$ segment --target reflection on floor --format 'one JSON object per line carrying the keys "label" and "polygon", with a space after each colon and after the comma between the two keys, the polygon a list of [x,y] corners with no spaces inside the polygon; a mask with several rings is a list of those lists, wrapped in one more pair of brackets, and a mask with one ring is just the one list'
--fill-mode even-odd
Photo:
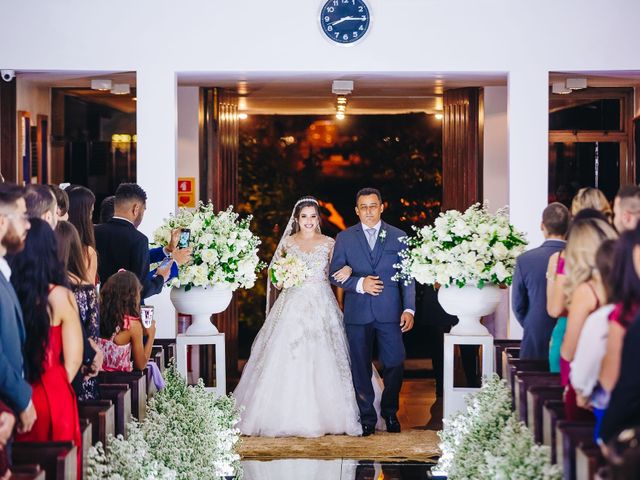
{"label": "reflection on floor", "polygon": [[243,480],[384,480],[421,480],[439,477],[431,477],[430,470],[433,464],[406,462],[374,462],[366,460],[355,460],[345,459],[327,460],[305,459],[284,459],[271,461],[248,460],[241,462],[244,473]]}

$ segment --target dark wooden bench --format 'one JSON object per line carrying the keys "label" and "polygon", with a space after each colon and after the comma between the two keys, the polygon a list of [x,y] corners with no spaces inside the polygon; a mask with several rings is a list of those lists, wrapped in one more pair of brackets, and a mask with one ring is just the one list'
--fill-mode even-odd
{"label": "dark wooden bench", "polygon": [[131,422],[132,416],[131,390],[128,384],[124,383],[118,383],[114,384],[102,383],[100,389],[101,398],[105,400],[109,400],[113,403],[115,411],[115,435],[123,435],[126,439],[127,435],[127,425]]}
{"label": "dark wooden bench", "polygon": [[34,460],[37,459],[38,463],[45,473],[47,479],[70,480],[76,480],[77,476],[77,447],[71,442],[14,442],[12,449],[12,457],[14,465],[32,465]]}
{"label": "dark wooden bench", "polygon": [[536,360],[524,360],[513,358],[508,359],[506,374],[507,376],[507,383],[511,391],[512,397],[512,405],[515,409],[515,403],[516,387],[515,378],[516,372],[532,371],[535,372],[548,372],[548,362]]}
{"label": "dark wooden bench", "polygon": [[81,460],[81,470],[83,473],[83,478],[87,478],[87,467],[88,457],[89,451],[93,443],[93,427],[90,421],[85,418],[80,418],[80,429],[82,445]]}
{"label": "dark wooden bench", "polygon": [[564,480],[577,480],[576,471],[576,450],[579,444],[593,445],[594,422],[588,422],[559,420],[556,425],[556,450],[557,464],[562,468]]}
{"label": "dark wooden bench", "polygon": [[556,425],[559,420],[563,420],[565,415],[564,402],[561,400],[546,400],[543,404],[543,427],[543,444],[550,447],[550,459],[551,463],[556,463]]}
{"label": "dark wooden bench", "polygon": [[16,465],[14,464],[11,468],[12,475],[10,480],[45,480],[46,477],[45,472],[38,464],[28,464]]}
{"label": "dark wooden bench", "polygon": [[528,412],[527,393],[528,389],[534,386],[560,386],[560,375],[548,372],[516,371],[515,400],[515,409],[520,421],[525,422],[529,427],[528,418]]}
{"label": "dark wooden bench", "polygon": [[146,375],[141,371],[133,371],[131,372],[101,372],[98,376],[99,383],[115,384],[122,383],[129,385],[131,392],[131,412],[133,417],[140,421],[144,420],[146,412],[147,390],[147,382]]}
{"label": "dark wooden bench", "polygon": [[522,340],[506,339],[494,339],[494,363],[495,371],[499,377],[504,378],[503,374],[502,365],[502,354],[506,348],[519,348]]}
{"label": "dark wooden bench", "polygon": [[176,346],[175,339],[155,339],[154,346],[162,346],[164,353],[164,359],[165,367],[169,365],[170,361],[175,358],[176,352]]}
{"label": "dark wooden bench", "polygon": [[154,345],[152,348],[151,360],[155,362],[158,366],[161,372],[164,372],[166,365],[165,361],[164,348],[159,345]]}
{"label": "dark wooden bench", "polygon": [[556,386],[533,386],[527,390],[527,424],[532,432],[535,442],[540,444],[543,443],[543,405],[546,400],[558,400],[562,401],[562,397],[564,389],[560,384]]}
{"label": "dark wooden bench", "polygon": [[107,447],[107,440],[109,435],[115,435],[115,411],[113,403],[109,400],[91,400],[89,401],[82,401],[78,402],[78,406],[79,414],[81,419],[86,419],[92,424],[92,445],[99,441]]}
{"label": "dark wooden bench", "polygon": [[502,378],[508,381],[507,377],[509,369],[508,368],[508,364],[511,359],[515,359],[519,358],[520,348],[518,347],[507,347],[502,350],[501,364]]}
{"label": "dark wooden bench", "polygon": [[599,446],[594,443],[582,443],[577,447],[576,454],[576,479],[593,479],[600,468],[606,464],[604,457]]}

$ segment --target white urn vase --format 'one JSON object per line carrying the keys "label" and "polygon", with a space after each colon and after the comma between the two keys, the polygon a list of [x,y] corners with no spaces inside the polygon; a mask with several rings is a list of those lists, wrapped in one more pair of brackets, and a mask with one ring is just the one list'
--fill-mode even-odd
{"label": "white urn vase", "polygon": [[453,327],[450,333],[454,335],[490,335],[489,331],[480,321],[483,316],[491,314],[496,310],[501,300],[501,296],[500,289],[494,285],[486,285],[482,288],[479,288],[474,285],[467,285],[461,288],[456,286],[440,287],[438,294],[438,300],[445,312],[451,315],[457,316],[459,320],[458,324]]}
{"label": "white urn vase", "polygon": [[185,335],[213,335],[219,333],[217,329],[210,319],[211,315],[222,312],[229,306],[232,298],[233,291],[228,284],[217,284],[209,287],[192,287],[187,291],[183,288],[172,288],[170,295],[171,300],[178,313],[191,315],[192,319],[191,324],[187,330]]}

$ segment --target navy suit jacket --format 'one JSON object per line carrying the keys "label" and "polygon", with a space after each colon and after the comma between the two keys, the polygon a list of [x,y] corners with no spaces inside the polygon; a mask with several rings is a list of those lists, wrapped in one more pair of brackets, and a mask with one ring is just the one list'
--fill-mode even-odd
{"label": "navy suit jacket", "polygon": [[524,330],[520,353],[520,358],[527,359],[548,359],[549,342],[556,320],[548,315],[546,307],[547,302],[546,287],[546,272],[549,259],[553,254],[563,250],[565,246],[565,242],[558,240],[546,240],[540,247],[527,251],[518,257],[512,285],[512,307],[516,317]]}
{"label": "navy suit jacket", "polygon": [[12,286],[0,271],[0,398],[4,401],[18,414],[26,409],[31,399],[31,388],[24,376],[23,346],[25,338],[25,332],[20,304]]}
{"label": "navy suit jacket", "polygon": [[[415,310],[415,285],[413,281],[406,285],[391,279],[398,272],[394,265],[400,262],[399,252],[407,247],[398,240],[407,235],[401,230],[383,222],[373,252],[369,247],[361,223],[353,226],[338,234],[330,267],[330,281],[335,285],[345,290],[344,322],[348,324],[358,324],[362,325],[374,322],[387,323],[399,323],[400,316],[405,309]],[[356,287],[359,279],[370,275],[379,276],[385,287],[379,296],[357,293]],[[331,274],[348,264],[353,270],[351,277],[343,284],[335,281]],[[386,232],[385,239],[381,238],[382,231]]]}
{"label": "navy suit jacket", "polygon": [[164,284],[164,279],[160,276],[148,278],[150,258],[148,239],[143,233],[137,230],[133,224],[123,219],[113,218],[107,222],[95,227],[96,246],[99,260],[98,271],[101,282],[106,282],[108,278],[120,269],[124,269],[132,272],[137,275],[143,287],[142,294],[143,299],[147,298],[160,292]]}

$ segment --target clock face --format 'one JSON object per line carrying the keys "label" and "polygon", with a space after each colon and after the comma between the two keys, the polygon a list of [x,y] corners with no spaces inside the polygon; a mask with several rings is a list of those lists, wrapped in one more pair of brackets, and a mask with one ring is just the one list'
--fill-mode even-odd
{"label": "clock face", "polygon": [[323,7],[320,14],[320,23],[323,30],[327,37],[336,42],[342,44],[349,44],[361,40],[368,30],[370,23],[369,9],[363,0],[328,0]]}

